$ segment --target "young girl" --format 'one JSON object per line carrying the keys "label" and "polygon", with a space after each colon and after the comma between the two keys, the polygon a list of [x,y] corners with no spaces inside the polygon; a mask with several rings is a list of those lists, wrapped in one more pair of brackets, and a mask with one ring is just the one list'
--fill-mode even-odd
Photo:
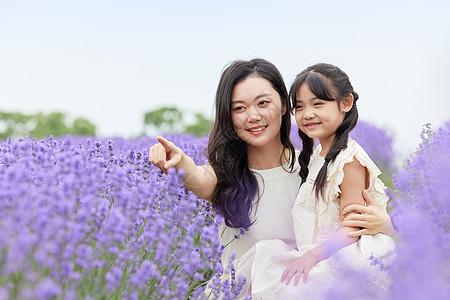
{"label": "young girl", "polygon": [[[371,257],[380,258],[385,264],[393,257],[394,243],[391,238],[380,233],[375,235],[365,235],[358,238],[350,237],[349,233],[359,230],[352,227],[342,227],[340,223],[344,215],[342,209],[353,204],[364,205],[363,190],[367,189],[373,203],[385,210],[388,198],[384,192],[385,186],[378,177],[380,171],[360,146],[348,136],[357,123],[358,113],[356,105],[358,94],[354,91],[347,75],[337,67],[329,64],[316,64],[306,69],[297,76],[291,88],[290,93],[300,136],[303,142],[303,148],[298,158],[301,168],[300,173],[302,184],[292,211],[297,246],[294,250],[280,240],[268,240],[257,243],[252,268],[252,282],[253,296],[257,299],[323,299],[336,282],[340,280],[339,295],[344,299],[377,299],[386,295],[389,288],[389,282],[384,271],[378,266],[372,266]],[[318,139],[320,144],[313,152],[313,139]],[[298,284],[301,277],[303,283]]]}
{"label": "young girl", "polygon": [[[289,139],[291,106],[286,88],[281,75],[274,65],[264,59],[253,59],[249,61],[234,61],[223,72],[217,89],[215,103],[216,115],[208,146],[209,165],[198,166],[176,146],[162,137],[157,138],[159,142],[150,148],[150,161],[166,173],[172,167],[184,170],[184,186],[199,197],[210,201],[217,212],[223,215],[225,223],[220,232],[221,243],[226,246],[222,258],[224,264],[229,262],[233,252],[236,254],[234,264],[237,274],[243,274],[248,280],[241,294],[251,293],[250,279],[252,270],[252,259],[244,259],[258,241],[277,239],[292,248],[296,247],[294,228],[290,215],[300,184],[299,175],[298,155]],[[347,222],[363,222],[359,226],[372,233],[391,231],[392,226],[387,213],[374,206],[355,206],[355,210],[363,212]]]}

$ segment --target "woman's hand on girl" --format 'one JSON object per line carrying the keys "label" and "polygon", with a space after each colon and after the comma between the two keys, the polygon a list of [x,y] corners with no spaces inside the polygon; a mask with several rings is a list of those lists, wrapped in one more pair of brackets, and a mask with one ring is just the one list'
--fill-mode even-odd
{"label": "woman's hand on girl", "polygon": [[391,220],[389,216],[384,209],[374,204],[368,195],[366,189],[363,192],[363,196],[368,206],[364,206],[356,204],[349,205],[342,210],[342,214],[345,215],[341,223],[341,227],[356,227],[361,229],[347,234],[351,237],[358,237],[362,235],[370,234],[383,233],[390,236],[394,236],[394,232]]}
{"label": "woman's hand on girl", "polygon": [[162,137],[158,135],[157,139],[159,143],[152,146],[149,151],[150,162],[163,171],[167,176],[170,168],[175,167],[179,164],[184,154],[182,150],[173,143]]}

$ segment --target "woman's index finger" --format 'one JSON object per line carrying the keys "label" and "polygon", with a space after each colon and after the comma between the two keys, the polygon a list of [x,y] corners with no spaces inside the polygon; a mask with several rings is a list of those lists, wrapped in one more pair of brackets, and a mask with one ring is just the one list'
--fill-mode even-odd
{"label": "woman's index finger", "polygon": [[172,143],[163,137],[162,136],[158,136],[156,139],[158,140],[165,149],[167,151],[169,151],[173,149],[174,147],[173,143]]}

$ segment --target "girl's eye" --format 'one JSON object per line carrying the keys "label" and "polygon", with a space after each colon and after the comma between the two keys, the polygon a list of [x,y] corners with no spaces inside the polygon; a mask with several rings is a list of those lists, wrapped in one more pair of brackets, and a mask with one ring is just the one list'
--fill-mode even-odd
{"label": "girl's eye", "polygon": [[266,105],[270,102],[269,101],[263,100],[259,102],[260,107],[261,106]]}
{"label": "girl's eye", "polygon": [[234,107],[233,110],[234,111],[238,111],[246,109],[242,106],[236,106],[238,107]]}
{"label": "girl's eye", "polygon": [[319,106],[323,104],[322,102],[318,102],[314,103],[314,106]]}

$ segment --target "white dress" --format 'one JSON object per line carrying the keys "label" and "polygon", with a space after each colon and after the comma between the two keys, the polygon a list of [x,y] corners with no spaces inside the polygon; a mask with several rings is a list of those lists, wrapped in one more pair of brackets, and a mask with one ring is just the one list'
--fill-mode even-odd
{"label": "white dress", "polygon": [[253,299],[323,299],[336,291],[344,299],[381,299],[387,295],[389,288],[389,281],[386,271],[378,265],[371,266],[371,256],[381,259],[384,265],[388,265],[393,259],[395,246],[393,239],[383,234],[367,235],[362,236],[357,242],[343,248],[326,260],[320,262],[310,271],[306,285],[301,279],[296,287],[293,283],[293,279],[289,285],[281,282],[281,276],[289,263],[328,239],[340,226],[340,191],[339,186],[342,182],[344,175],[343,169],[345,164],[357,159],[370,173],[370,185],[368,189],[368,193],[373,202],[385,209],[388,199],[385,193],[385,186],[378,177],[381,173],[363,149],[354,141],[350,139],[347,148],[340,153],[333,162],[328,164],[327,182],[324,188],[325,200],[321,199],[316,204],[314,191],[314,180],[324,163],[324,158],[320,157],[321,145],[317,147],[312,156],[309,166],[309,174],[306,181],[301,187],[292,211],[296,241],[296,247],[279,239],[269,239],[256,243],[252,254],[249,250],[248,255],[245,259],[252,260],[251,271],[251,286]]}
{"label": "white dress", "polygon": [[[239,275],[246,277],[247,283],[244,287],[240,297],[244,297],[246,293],[250,293],[250,286],[251,268],[253,260],[253,255],[247,253],[249,252],[253,253],[253,246],[259,241],[270,239],[277,239],[292,247],[296,245],[293,222],[290,216],[300,186],[301,180],[299,176],[299,167],[297,159],[292,173],[288,172],[289,163],[282,167],[282,166],[266,170],[252,170],[256,176],[261,196],[258,203],[254,203],[251,219],[255,221],[253,225],[244,234],[240,235],[240,229],[233,228],[223,225],[220,231],[221,239],[221,244],[226,246],[222,255],[222,263],[225,265],[229,263],[233,252],[235,253],[234,259],[232,263],[236,270],[237,279]],[[300,153],[296,150],[296,157]]]}

